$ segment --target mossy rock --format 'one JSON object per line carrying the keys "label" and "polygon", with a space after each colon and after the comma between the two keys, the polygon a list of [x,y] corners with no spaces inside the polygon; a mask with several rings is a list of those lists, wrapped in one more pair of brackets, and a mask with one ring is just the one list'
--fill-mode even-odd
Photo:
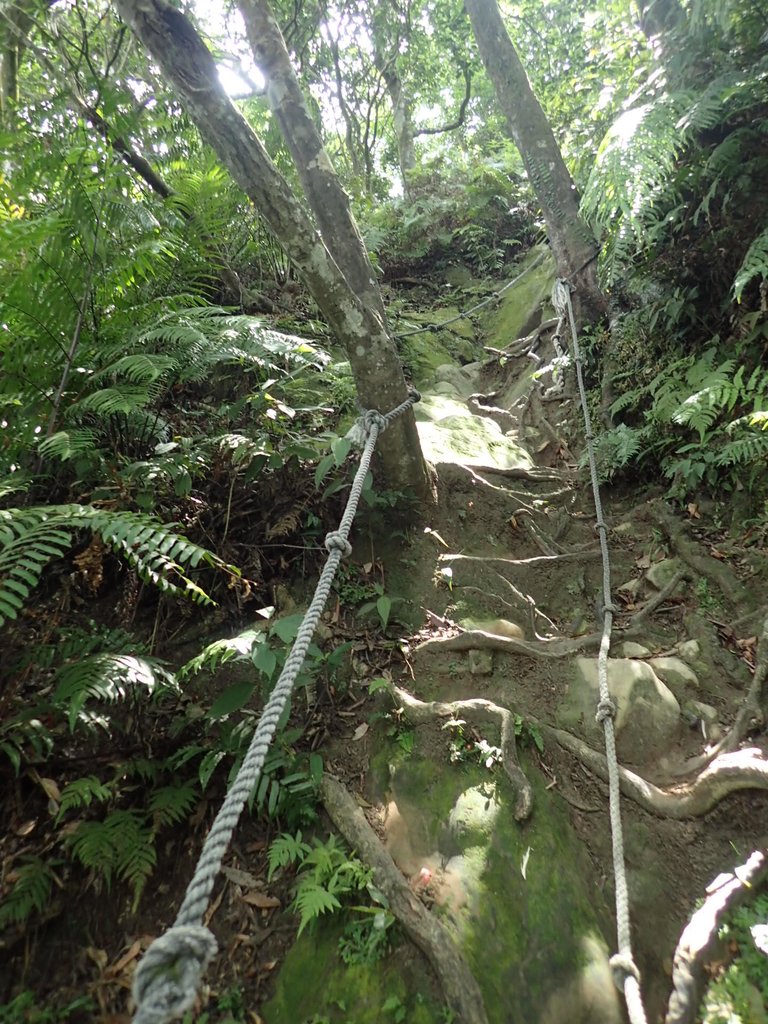
{"label": "mossy rock", "polygon": [[425,979],[426,965],[404,946],[376,964],[346,964],[340,959],[338,946],[343,928],[328,922],[321,922],[312,934],[305,932],[289,951],[281,967],[273,997],[260,1011],[265,1024],[303,1024],[310,1021],[327,1021],[331,1024],[386,1024],[405,1019],[411,1024],[440,1024],[445,1019],[438,998],[429,995],[430,983]]}
{"label": "mossy rock", "polygon": [[[552,256],[547,255],[542,264],[532,270],[516,285],[505,292],[499,305],[486,321],[486,343],[491,347],[502,349],[531,331],[541,320],[541,310],[543,305],[548,302],[555,279],[555,268]],[[517,273],[521,272],[541,255],[544,247],[538,246],[530,250],[526,257],[516,268]]]}

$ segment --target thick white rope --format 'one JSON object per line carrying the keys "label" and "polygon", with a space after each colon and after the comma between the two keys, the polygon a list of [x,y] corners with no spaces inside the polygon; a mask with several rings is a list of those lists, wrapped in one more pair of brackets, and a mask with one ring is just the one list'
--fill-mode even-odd
{"label": "thick white rope", "polygon": [[420,399],[419,393],[413,389],[406,400],[386,415],[371,410],[363,414],[360,423],[366,436],[360,462],[338,530],[327,535],[325,545],[329,553],[314,594],[282,671],[265,707],[242,764],[214,821],[206,840],[174,925],[149,946],[137,968],[133,984],[133,995],[136,1005],[133,1024],[164,1024],[181,1015],[194,1004],[202,975],[217,951],[217,943],[212,933],[202,923],[222,861],[247,800],[257,783],[272,739],[307,653],[313,635],[330,593],[331,586],[341,559],[352,551],[348,539],[378,436],[398,416]]}
{"label": "thick white rope", "polygon": [[607,528],[603,514],[595,456],[591,421],[583,378],[581,355],[568,283],[561,280],[555,283],[551,299],[558,316],[568,315],[571,330],[573,351],[581,405],[584,419],[590,474],[603,567],[603,628],[598,658],[599,699],[596,719],[603,724],[608,772],[609,804],[615,889],[618,951],[610,960],[617,986],[623,991],[631,1024],[647,1024],[640,986],[640,975],[632,954],[628,890],[626,876],[620,803],[619,767],[616,752],[614,722],[616,711],[608,686],[608,658],[615,607],[611,597],[610,561],[607,540]]}

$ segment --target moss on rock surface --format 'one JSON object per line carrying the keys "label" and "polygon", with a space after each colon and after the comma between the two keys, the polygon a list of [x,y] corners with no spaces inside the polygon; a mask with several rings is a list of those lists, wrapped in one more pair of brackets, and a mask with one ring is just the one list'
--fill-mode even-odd
{"label": "moss on rock surface", "polygon": [[438,1024],[445,1020],[440,1003],[430,996],[430,980],[424,976],[425,965],[408,950],[402,949],[381,962],[371,965],[347,965],[339,958],[338,945],[341,929],[325,923],[312,935],[305,933],[291,948],[281,968],[274,996],[260,1011],[265,1024],[313,1024],[326,1021],[330,1024],[384,1024],[404,1020],[412,1024]]}
{"label": "moss on rock surface", "polygon": [[[495,348],[503,348],[531,331],[541,320],[541,310],[543,305],[548,302],[555,279],[554,259],[549,254],[542,264],[532,270],[517,284],[504,293],[499,308],[486,320],[487,344]],[[543,247],[537,246],[530,250],[526,257],[519,265],[519,272],[523,271],[540,257]]]}

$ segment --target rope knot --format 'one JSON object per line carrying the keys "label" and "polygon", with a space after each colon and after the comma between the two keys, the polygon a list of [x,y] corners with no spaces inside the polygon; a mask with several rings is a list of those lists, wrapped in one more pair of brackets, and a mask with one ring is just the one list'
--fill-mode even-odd
{"label": "rope knot", "polygon": [[133,996],[137,1006],[133,1024],[162,1024],[182,1015],[193,1006],[202,975],[217,951],[217,943],[211,932],[201,925],[177,925],[152,942],[138,966],[133,981]]}
{"label": "rope knot", "polygon": [[633,977],[639,984],[640,980],[640,972],[632,957],[631,953],[617,953],[612,956],[609,961],[609,965],[612,971],[614,983],[619,990],[623,992],[625,980],[629,977]]}
{"label": "rope knot", "polygon": [[606,698],[601,698],[598,703],[595,717],[597,722],[601,724],[607,719],[611,719],[615,718],[616,712],[616,708],[614,703],[609,696]]}
{"label": "rope knot", "polygon": [[387,417],[376,410],[366,410],[361,417],[361,423],[366,434],[370,434],[373,427],[376,426],[379,433],[383,432],[388,425]]}
{"label": "rope knot", "polygon": [[339,531],[333,531],[326,534],[325,543],[326,550],[330,553],[334,551],[340,551],[345,558],[350,555],[352,551],[352,546],[343,534]]}

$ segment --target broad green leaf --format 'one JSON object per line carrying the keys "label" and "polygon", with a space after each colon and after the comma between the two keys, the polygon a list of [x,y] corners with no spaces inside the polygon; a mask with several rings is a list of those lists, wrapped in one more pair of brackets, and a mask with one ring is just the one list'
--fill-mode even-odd
{"label": "broad green leaf", "polygon": [[209,718],[214,719],[223,718],[243,707],[248,701],[254,692],[255,684],[251,682],[240,682],[231,686],[218,697],[209,711]]}

